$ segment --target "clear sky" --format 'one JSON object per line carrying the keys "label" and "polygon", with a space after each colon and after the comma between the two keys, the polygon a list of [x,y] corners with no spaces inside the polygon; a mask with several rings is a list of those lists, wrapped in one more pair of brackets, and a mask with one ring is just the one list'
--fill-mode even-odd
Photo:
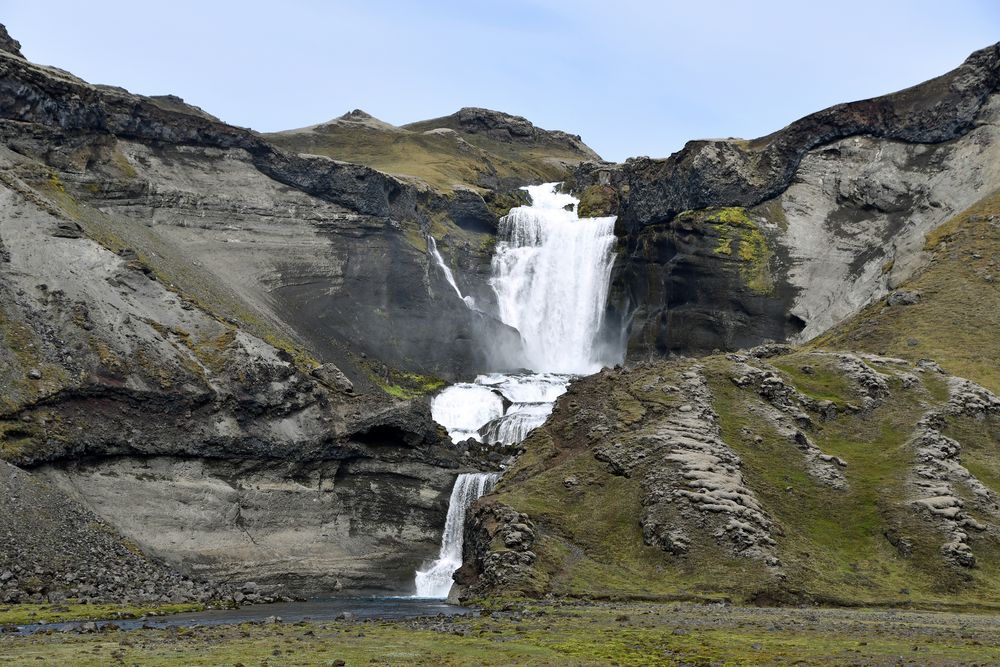
{"label": "clear sky", "polygon": [[176,94],[233,124],[271,131],[311,125],[359,107],[394,125],[445,115],[463,106],[483,106],[525,116],[541,127],[575,132],[607,159],[620,160],[632,155],[666,156],[690,139],[727,136],[752,137],[769,133],[804,115],[833,104],[878,95],[917,83],[956,67],[972,51],[1000,41],[1000,2],[993,0],[846,0],[641,2],[634,0],[464,0],[254,1],[0,0],[0,18],[31,60],[64,68],[91,82],[119,85],[141,94]]}

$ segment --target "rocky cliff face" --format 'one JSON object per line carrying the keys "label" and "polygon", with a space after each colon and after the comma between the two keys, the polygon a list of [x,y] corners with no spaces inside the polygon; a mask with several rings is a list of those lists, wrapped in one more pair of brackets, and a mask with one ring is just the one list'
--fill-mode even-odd
{"label": "rocky cliff face", "polygon": [[[620,238],[606,335],[628,343],[629,359],[750,347],[766,339],[805,341],[901,285],[871,322],[903,322],[895,328],[846,323],[828,340],[857,342],[869,355],[775,349],[611,370],[575,385],[498,491],[472,515],[461,579],[469,592],[726,595],[757,599],[857,599],[899,602],[910,588],[926,603],[948,596],[992,604],[996,569],[996,370],[952,354],[943,369],[921,360],[945,348],[891,308],[935,304],[921,278],[962,275],[930,313],[959,322],[953,303],[973,280],[992,285],[992,273],[932,272],[950,242],[951,260],[984,259],[977,244],[994,232],[986,212],[971,231],[925,247],[926,232],[1000,187],[998,49],[984,49],[948,75],[898,94],[827,109],[763,139],[694,142],[671,158],[605,165],[576,136],[539,129],[524,119],[479,108],[397,128],[357,111],[319,126],[265,136],[228,125],[175,97],[145,98],[27,62],[4,30],[0,32],[0,451],[9,488],[56,499],[39,513],[21,504],[17,515],[37,522],[35,535],[65,532],[126,563],[112,577],[144,577],[154,598],[199,599],[213,591],[177,576],[259,582],[268,590],[307,593],[337,589],[406,591],[416,566],[436,552],[454,475],[475,463],[431,422],[426,397],[445,381],[507,366],[521,339],[496,319],[487,273],[498,216],[522,201],[516,187],[530,181],[569,179],[585,214],[616,213]],[[80,565],[80,552],[27,539],[5,547],[17,554],[64,552],[87,586],[100,590],[109,575]],[[29,589],[0,582],[6,595],[60,597],[71,592],[47,564]],[[480,312],[459,300],[428,248],[431,236]],[[80,523],[109,527],[102,539]]]}
{"label": "rocky cliff face", "polygon": [[[740,352],[631,364],[578,381],[559,402],[551,420],[524,443],[525,454],[488,497],[470,512],[464,566],[458,576],[464,596],[504,593],[647,597],[801,603],[935,605],[996,604],[996,582],[1000,575],[997,455],[1000,444],[1000,368],[996,331],[1000,323],[1000,191],[994,190],[928,234],[919,249],[927,261],[891,292],[804,346],[766,345]],[[724,229],[747,224],[735,209],[717,209],[706,222]],[[989,172],[993,165],[971,163],[961,173]],[[678,214],[678,224],[701,220],[704,212]],[[750,283],[761,274],[737,274]]]}
{"label": "rocky cliff face", "polygon": [[655,353],[738,349],[765,340],[804,340],[815,336],[907,279],[926,260],[920,251],[925,234],[1000,185],[997,124],[1000,107],[1000,46],[977,51],[954,72],[892,95],[833,107],[805,118],[769,136],[750,141],[731,139],[690,142],[682,151],[663,160],[637,158],[620,165],[583,164],[577,171],[574,184],[593,213],[617,212],[622,242],[613,284],[612,317],[625,329],[632,358]]}
{"label": "rocky cliff face", "polygon": [[[428,233],[469,242],[453,220],[466,221],[472,214],[496,221],[478,193],[442,196],[423,186],[405,183],[373,169],[314,156],[288,154],[249,131],[224,125],[201,113],[115,90],[90,86],[65,74],[5,56],[1,63],[3,137],[10,149],[43,165],[58,178],[61,191],[82,217],[122,235],[147,264],[186,291],[212,301],[228,318],[260,320],[324,358],[340,363],[356,381],[367,375],[356,360],[361,352],[404,370],[449,377],[502,363],[489,357],[496,340],[517,339],[494,319],[469,311],[453,294],[426,251]],[[230,298],[208,296],[208,292],[230,292],[252,315],[241,318]],[[29,187],[50,182],[42,168],[27,177]],[[202,276],[185,281],[193,263]]]}
{"label": "rocky cliff face", "polygon": [[[64,501],[74,517],[96,516],[164,573],[164,563],[199,579],[252,580],[277,593],[311,593],[337,589],[407,591],[415,568],[436,552],[454,476],[470,463],[430,420],[426,395],[450,379],[505,366],[505,348],[516,349],[520,337],[488,314],[470,310],[456,295],[428,250],[429,235],[453,261],[464,289],[490,310],[484,270],[502,193],[483,187],[443,191],[407,174],[398,178],[359,164],[287,152],[254,132],[228,125],[175,97],[144,98],[116,88],[88,84],[65,72],[28,63],[3,30],[0,54],[0,455]],[[60,572],[43,563],[46,577],[30,594],[61,596]],[[149,575],[151,595],[172,597],[180,579]],[[63,531],[55,512],[39,512],[39,533]],[[120,599],[124,592],[103,590],[104,599]]]}
{"label": "rocky cliff face", "polygon": [[[86,216],[69,216],[59,184],[39,196],[16,175],[30,173],[36,165],[8,151],[0,236],[4,241],[2,308],[3,413],[1,419],[3,457],[47,477],[150,553],[200,577],[240,577],[299,591],[303,573],[324,575],[308,579],[310,587],[341,581],[342,586],[403,585],[404,573],[435,547],[459,453],[444,446],[423,401],[398,401],[379,391],[355,390],[327,365],[312,372],[302,350],[276,337],[269,342],[205,308],[191,296],[158,278],[126,241],[111,241],[109,227],[90,226]],[[314,556],[291,559],[294,539],[268,539],[269,530],[289,530],[290,525]],[[380,555],[346,565],[343,554],[354,549]],[[289,507],[303,508],[293,524],[288,523]],[[86,235],[87,229],[118,252]]]}

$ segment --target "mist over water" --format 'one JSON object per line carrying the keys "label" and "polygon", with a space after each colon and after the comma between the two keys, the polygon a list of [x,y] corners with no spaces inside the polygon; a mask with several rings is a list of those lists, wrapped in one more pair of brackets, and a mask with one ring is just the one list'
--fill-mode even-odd
{"label": "mist over water", "polygon": [[[532,205],[515,208],[501,220],[490,283],[497,296],[499,319],[520,332],[523,344],[522,373],[492,373],[478,376],[473,382],[455,384],[439,393],[432,402],[432,418],[447,429],[453,443],[471,439],[491,445],[517,445],[548,419],[556,399],[563,394],[574,377],[595,372],[615,359],[606,358],[612,346],[600,342],[616,239],[613,232],[615,217],[578,218],[576,198],[557,192],[558,183],[527,187]],[[418,597],[448,597],[452,584],[452,574],[461,566],[464,523],[467,507],[491,489],[498,476],[492,473],[460,474],[453,487],[439,558],[415,575]],[[459,298],[464,298],[430,238],[429,249]]]}

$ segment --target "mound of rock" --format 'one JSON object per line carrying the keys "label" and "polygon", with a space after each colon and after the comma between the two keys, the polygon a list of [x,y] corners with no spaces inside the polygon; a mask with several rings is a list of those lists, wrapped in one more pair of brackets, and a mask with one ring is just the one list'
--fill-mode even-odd
{"label": "mound of rock", "polygon": [[29,602],[60,602],[70,597],[84,602],[165,603],[204,602],[241,595],[248,602],[263,600],[260,594],[250,599],[226,585],[201,583],[180,575],[165,565],[149,558],[133,543],[121,536],[115,529],[47,482],[10,464],[0,462],[0,495],[4,502],[4,510],[0,514],[0,601],[6,603]]}

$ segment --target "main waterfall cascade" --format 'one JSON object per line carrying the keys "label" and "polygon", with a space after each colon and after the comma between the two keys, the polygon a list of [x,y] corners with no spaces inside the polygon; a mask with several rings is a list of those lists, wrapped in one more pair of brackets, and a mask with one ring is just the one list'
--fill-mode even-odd
{"label": "main waterfall cascade", "polygon": [[[615,217],[578,218],[576,197],[557,192],[558,182],[524,188],[531,197],[531,205],[514,208],[500,221],[499,237],[492,264],[491,286],[496,293],[500,320],[521,332],[524,354],[521,366],[531,371],[512,374],[495,373],[480,375],[471,382],[452,384],[432,400],[432,418],[447,429],[453,443],[471,439],[487,444],[513,445],[521,443],[533,429],[542,425],[551,413],[554,403],[574,377],[595,372],[614,360],[602,358],[599,340],[613,261]],[[490,473],[460,474],[453,488],[439,557],[427,569],[416,572],[417,596],[446,598],[452,586],[452,574],[461,565],[464,522],[467,507],[491,489],[498,476]],[[459,297],[472,307],[468,297],[463,297],[431,238],[428,247]]]}
{"label": "main waterfall cascade", "polygon": [[493,259],[491,284],[497,296],[500,320],[521,332],[526,358],[524,366],[536,371],[587,375],[600,369],[603,364],[597,353],[598,334],[602,324],[614,256],[612,252],[616,239],[613,232],[615,217],[580,219],[576,212],[577,198],[556,192],[558,183],[526,187],[533,204],[515,208],[500,221],[500,238]]}

